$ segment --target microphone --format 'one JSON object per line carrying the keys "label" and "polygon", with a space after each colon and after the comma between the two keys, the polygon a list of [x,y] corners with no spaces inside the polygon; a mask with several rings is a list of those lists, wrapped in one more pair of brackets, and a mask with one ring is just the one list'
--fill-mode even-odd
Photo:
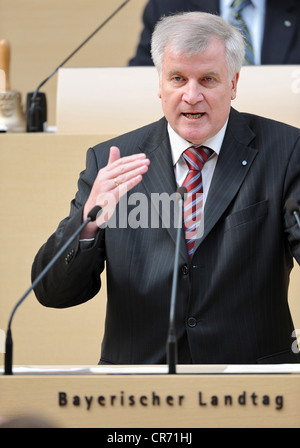
{"label": "microphone", "polygon": [[98,213],[102,210],[100,206],[95,206],[89,213],[87,218],[59,251],[35,280],[30,287],[16,304],[10,316],[7,330],[6,339],[5,365],[4,374],[7,375],[13,375],[12,367],[13,365],[13,341],[12,337],[11,326],[14,315],[16,311],[28,296],[45,276],[57,261],[63,254],[69,246],[87,225],[87,224],[96,220]]}
{"label": "microphone", "polygon": [[286,203],[286,208],[290,214],[294,216],[295,218],[299,228],[300,228],[300,210],[299,206],[297,202],[294,198],[289,198]]}
{"label": "microphone", "polygon": [[27,94],[26,107],[26,128],[27,132],[44,132],[44,125],[47,120],[47,108],[46,95],[39,91],[57,72],[61,68],[95,35],[108,23],[109,23],[116,14],[127,4],[131,0],[126,0],[91,34],[55,69],[40,83],[34,92],[30,92]]}
{"label": "microphone", "polygon": [[175,329],[175,320],[176,300],[178,277],[179,255],[180,243],[180,239],[182,227],[182,223],[184,195],[187,193],[187,189],[184,187],[179,187],[177,190],[177,194],[179,195],[178,202],[179,206],[178,221],[175,254],[173,273],[170,309],[169,326],[167,342],[167,359],[169,370],[169,374],[176,374],[177,354],[177,343]]}

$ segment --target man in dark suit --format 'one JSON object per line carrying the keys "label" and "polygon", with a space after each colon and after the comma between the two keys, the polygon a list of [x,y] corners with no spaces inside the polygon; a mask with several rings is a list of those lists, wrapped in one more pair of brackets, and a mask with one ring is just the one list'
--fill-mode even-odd
{"label": "man in dark suit", "polygon": [[[86,169],[80,176],[77,195],[72,202],[70,215],[61,222],[56,232],[40,250],[33,265],[32,278],[36,277],[96,204],[104,208],[96,223],[90,223],[81,236],[35,290],[38,300],[45,306],[61,308],[78,305],[94,297],[101,286],[100,276],[106,263],[107,287],[107,315],[100,363],[118,364],[157,364],[166,362],[166,347],[176,234],[175,214],[172,208],[166,214],[164,199],[171,198],[178,186],[184,184],[189,192],[191,172],[198,192],[200,215],[194,220],[198,236],[187,241],[183,228],[180,246],[180,263],[175,321],[179,363],[214,364],[236,364],[300,362],[299,353],[295,353],[292,336],[294,330],[287,299],[289,278],[294,256],[300,264],[300,231],[294,218],[284,207],[289,197],[300,199],[300,129],[252,115],[240,113],[231,108],[231,101],[235,98],[240,70],[244,56],[244,43],[240,32],[215,15],[192,13],[165,19],[157,28],[153,40],[153,58],[159,73],[159,92],[165,117],[157,122],[94,147],[88,151]],[[190,166],[189,158],[196,155],[202,164],[201,168]],[[191,241],[194,245],[188,254],[187,246]]]}
{"label": "man in dark suit", "polygon": [[[249,27],[251,32],[251,26],[256,25],[252,29],[254,35],[259,41],[257,44],[257,58],[260,62],[257,64],[267,65],[300,64],[300,2],[297,0],[260,0],[253,2],[253,7],[257,9],[257,15],[249,19]],[[130,60],[129,65],[134,66],[148,66],[153,64],[150,52],[151,39],[152,33],[157,22],[162,16],[172,14],[177,12],[200,11],[216,14],[220,14],[225,18],[229,20],[230,13],[226,10],[232,2],[228,2],[220,0],[149,0],[145,8],[143,16],[143,29],[135,56]],[[256,16],[258,21],[263,20],[261,29],[256,23]],[[259,11],[258,8],[264,8]]]}

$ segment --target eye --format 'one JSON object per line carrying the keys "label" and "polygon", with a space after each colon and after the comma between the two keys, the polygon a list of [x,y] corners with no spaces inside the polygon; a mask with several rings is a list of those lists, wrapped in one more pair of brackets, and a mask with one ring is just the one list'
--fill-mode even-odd
{"label": "eye", "polygon": [[181,82],[183,79],[181,76],[177,75],[173,77],[173,80],[177,83]]}
{"label": "eye", "polygon": [[202,85],[209,87],[212,87],[216,85],[217,83],[217,78],[216,78],[212,76],[205,76],[201,81]]}

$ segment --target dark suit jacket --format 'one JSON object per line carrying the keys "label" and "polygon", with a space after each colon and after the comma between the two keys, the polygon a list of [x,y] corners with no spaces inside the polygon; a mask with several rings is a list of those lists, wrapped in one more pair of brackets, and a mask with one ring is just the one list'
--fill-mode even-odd
{"label": "dark suit jacket", "polygon": [[[300,4],[299,0],[267,0],[265,28],[262,49],[261,61],[262,65],[300,64]],[[218,14],[220,13],[219,0],[150,0],[147,4],[143,16],[143,20],[144,26],[135,56],[129,63],[129,65],[136,66],[153,65],[150,53],[150,47],[151,37],[155,25],[161,16],[176,12],[201,11]]]}
{"label": "dark suit jacket", "polygon": [[[285,212],[284,205],[289,197],[300,198],[300,130],[286,125],[247,114],[241,114],[232,109],[224,141],[214,174],[205,208],[204,235],[196,244],[196,250],[190,263],[182,233],[176,316],[179,358],[180,363],[219,364],[300,362],[299,357],[291,352],[293,325],[287,302],[287,290],[294,257],[300,262],[300,231],[293,216]],[[121,223],[120,228],[101,229],[92,247],[84,251],[77,241],[35,291],[38,299],[43,305],[57,308],[73,306],[91,299],[100,289],[100,275],[106,262],[107,284],[107,315],[101,362],[122,364],[165,363],[165,359],[176,231],[171,215],[171,228],[131,228]],[[150,199],[152,193],[173,193],[177,188],[172,164],[166,119],[162,120],[88,150],[86,170],[80,176],[78,193],[72,203],[70,216],[61,223],[57,231],[41,249],[34,262],[32,274],[33,280],[77,227],[81,224],[83,207],[99,169],[107,164],[110,145],[117,145],[124,156],[140,151],[145,152],[151,161],[149,170],[142,182],[131,192],[145,195],[149,214],[157,212]],[[128,205],[128,212],[136,212],[139,203]]]}

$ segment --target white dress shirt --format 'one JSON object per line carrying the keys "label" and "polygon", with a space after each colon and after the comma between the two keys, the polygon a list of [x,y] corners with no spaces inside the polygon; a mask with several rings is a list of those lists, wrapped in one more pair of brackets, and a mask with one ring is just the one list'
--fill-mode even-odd
{"label": "white dress shirt", "polygon": [[[173,163],[177,185],[178,187],[182,185],[189,171],[187,164],[183,156],[184,151],[193,145],[184,139],[175,132],[168,123],[168,131],[170,140]],[[203,189],[203,203],[205,204],[211,182],[223,141],[227,126],[228,120],[227,121],[221,130],[213,137],[204,142],[203,145],[215,151],[205,164],[202,171]]]}
{"label": "white dress shirt", "polygon": [[[252,5],[247,6],[242,12],[243,18],[248,27],[252,37],[253,46],[255,62],[256,66],[261,64],[261,52],[263,40],[264,32],[264,28],[266,9],[266,0],[252,0]],[[231,5],[233,0],[220,0],[220,14],[223,19],[230,23],[231,23],[231,14],[232,16]]]}

